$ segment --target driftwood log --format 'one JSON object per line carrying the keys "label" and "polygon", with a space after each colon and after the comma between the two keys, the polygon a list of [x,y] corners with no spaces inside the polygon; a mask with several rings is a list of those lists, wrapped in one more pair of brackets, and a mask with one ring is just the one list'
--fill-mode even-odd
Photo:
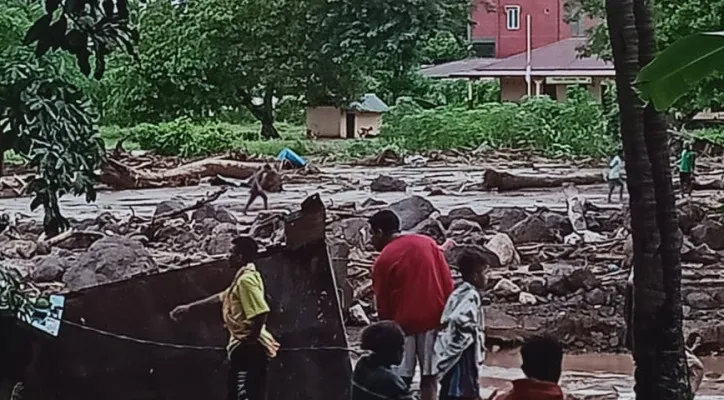
{"label": "driftwood log", "polygon": [[540,175],[536,176],[516,175],[505,172],[501,172],[491,169],[487,169],[483,175],[483,183],[479,187],[485,190],[511,191],[515,190],[533,188],[545,188],[560,187],[567,183],[578,185],[588,185],[604,183],[603,175],[599,173],[585,175],[563,176],[546,176]]}
{"label": "driftwood log", "polygon": [[252,176],[258,169],[257,165],[237,161],[214,158],[201,160],[160,172],[154,172],[144,171],[127,165],[110,157],[103,167],[100,177],[101,182],[116,190],[167,187],[176,187],[197,185],[202,178],[213,177],[219,175],[235,179],[246,179]]}

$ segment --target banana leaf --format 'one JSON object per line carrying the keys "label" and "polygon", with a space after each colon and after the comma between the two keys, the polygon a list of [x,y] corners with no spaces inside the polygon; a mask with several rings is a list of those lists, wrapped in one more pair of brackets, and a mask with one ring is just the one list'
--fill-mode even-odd
{"label": "banana leaf", "polygon": [[677,100],[688,92],[701,80],[716,72],[724,71],[724,32],[711,32],[691,35],[677,41],[663,51],[650,63],[641,70],[636,83],[643,99],[652,103],[658,111],[664,111],[673,105]]}

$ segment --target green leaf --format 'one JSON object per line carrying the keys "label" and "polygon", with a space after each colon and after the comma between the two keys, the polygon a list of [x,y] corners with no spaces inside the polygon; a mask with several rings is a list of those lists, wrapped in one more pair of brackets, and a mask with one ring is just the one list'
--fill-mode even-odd
{"label": "green leaf", "polygon": [[30,28],[27,32],[23,40],[23,45],[29,45],[37,41],[49,30],[50,24],[52,20],[52,14],[47,14],[37,20]]}
{"label": "green leaf", "polygon": [[685,95],[701,81],[716,72],[724,71],[724,32],[714,32],[710,33],[701,33],[688,36],[677,41],[662,52],[650,63],[641,70],[637,80],[638,87],[644,100],[652,102],[657,110],[663,111],[672,106],[677,100]]}

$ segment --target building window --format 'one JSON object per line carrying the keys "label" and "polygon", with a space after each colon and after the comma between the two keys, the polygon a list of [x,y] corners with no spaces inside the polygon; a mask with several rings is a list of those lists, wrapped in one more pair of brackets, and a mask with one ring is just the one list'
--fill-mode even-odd
{"label": "building window", "polygon": [[488,39],[479,39],[475,40],[472,44],[473,53],[474,53],[476,57],[485,58],[494,58],[496,54],[496,42],[494,38]]}
{"label": "building window", "polygon": [[508,6],[504,8],[506,12],[507,30],[520,30],[520,13],[521,9],[520,6]]}
{"label": "building window", "polygon": [[571,33],[572,37],[585,37],[586,35],[585,18],[579,13],[575,18],[570,21]]}

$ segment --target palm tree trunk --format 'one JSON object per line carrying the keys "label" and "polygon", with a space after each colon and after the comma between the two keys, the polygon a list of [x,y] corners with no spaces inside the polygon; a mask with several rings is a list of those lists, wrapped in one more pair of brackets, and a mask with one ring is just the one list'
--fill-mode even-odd
{"label": "palm tree trunk", "polygon": [[[647,289],[656,293],[656,298],[662,300],[656,302],[657,309],[650,309],[651,326],[647,329],[651,344],[643,349],[653,352],[638,355],[638,359],[651,364],[637,369],[636,381],[651,382],[651,385],[637,385],[637,397],[645,399],[689,399],[693,396],[688,379],[688,369],[684,350],[683,319],[681,296],[681,274],[680,253],[682,238],[678,223],[672,179],[666,121],[663,114],[656,111],[651,104],[644,109],[644,136],[651,165],[656,201],[656,219],[661,241],[659,251],[661,259],[661,270],[652,275]],[[656,51],[652,4],[652,0],[634,0],[634,10],[639,39],[639,61],[641,66],[648,64],[655,57]]]}

